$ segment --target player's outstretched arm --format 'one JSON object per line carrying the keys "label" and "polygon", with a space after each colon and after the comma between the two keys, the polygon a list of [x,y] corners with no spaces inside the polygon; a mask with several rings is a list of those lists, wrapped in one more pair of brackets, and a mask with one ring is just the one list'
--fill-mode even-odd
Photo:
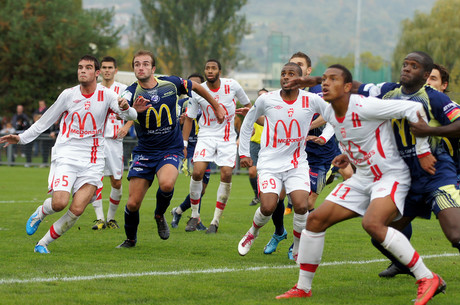
{"label": "player's outstretched arm", "polygon": [[15,144],[19,143],[20,138],[18,137],[20,136],[16,135],[10,134],[11,135],[6,135],[0,138],[0,144],[5,143],[7,143],[4,146],[5,148],[11,144]]}
{"label": "player's outstretched arm", "polygon": [[426,122],[422,117],[418,111],[417,114],[419,121],[414,123],[415,122],[410,122],[410,131],[416,136],[422,137],[427,136],[433,136],[454,137],[460,137],[460,119],[455,121],[450,124],[436,127],[429,126]]}
{"label": "player's outstretched arm", "polygon": [[209,104],[213,107],[218,123],[222,123],[224,121],[225,117],[225,111],[214,99],[204,87],[197,83],[192,81],[192,90],[194,91],[208,101]]}
{"label": "player's outstretched arm", "polygon": [[318,76],[302,76],[304,77],[295,78],[288,82],[287,87],[291,89],[301,89],[307,87],[312,87],[318,84],[321,84],[322,81],[322,77]]}

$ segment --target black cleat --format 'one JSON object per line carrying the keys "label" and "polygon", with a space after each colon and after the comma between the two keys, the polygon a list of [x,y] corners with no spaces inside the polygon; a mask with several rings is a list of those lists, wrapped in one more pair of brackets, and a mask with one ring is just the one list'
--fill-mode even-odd
{"label": "black cleat", "polygon": [[393,263],[389,265],[389,267],[378,274],[379,277],[390,278],[394,277],[399,274],[406,274],[410,275],[414,277],[414,276],[410,270],[404,270],[400,268]]}
{"label": "black cleat", "polygon": [[214,224],[211,224],[208,229],[207,228],[206,234],[216,234],[218,229],[218,226]]}
{"label": "black cleat", "polygon": [[164,216],[165,215],[155,215],[155,219],[157,223],[158,233],[161,239],[166,240],[169,238],[170,234],[169,226],[168,225]]}
{"label": "black cleat", "polygon": [[197,230],[197,226],[199,222],[199,218],[197,218],[191,217],[188,221],[186,225],[185,230],[187,232],[192,232]]}
{"label": "black cleat", "polygon": [[116,248],[131,248],[135,246],[136,244],[136,240],[132,240],[126,239],[123,243],[117,246]]}

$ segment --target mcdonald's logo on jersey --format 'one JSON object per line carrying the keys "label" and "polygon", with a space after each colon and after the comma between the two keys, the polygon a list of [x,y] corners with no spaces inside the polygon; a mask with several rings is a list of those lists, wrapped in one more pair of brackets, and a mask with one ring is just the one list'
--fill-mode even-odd
{"label": "mcdonald's logo on jersey", "polygon": [[[81,138],[85,136],[86,135],[90,135],[94,136],[98,134],[98,133],[102,134],[102,130],[98,130],[97,128],[97,124],[95,119],[91,112],[87,112],[81,120],[81,118],[80,114],[78,112],[74,112],[71,116],[71,122],[70,122],[66,137],[67,136],[68,138],[70,133],[78,134]],[[89,117],[91,125],[92,129],[86,129],[86,121]],[[75,121],[76,125],[77,123],[78,129],[72,128],[72,127]]]}
{"label": "mcdonald's logo on jersey", "polygon": [[169,125],[172,125],[173,123],[170,110],[168,106],[166,104],[162,104],[159,109],[158,111],[153,107],[151,107],[147,110],[146,115],[146,119],[145,124],[146,128],[150,128],[150,120],[151,112],[153,112],[156,120],[156,127],[161,127],[161,119],[163,110],[167,111],[166,112],[167,117]]}
{"label": "mcdonald's logo on jersey", "polygon": [[[290,123],[288,128],[283,120],[278,120],[275,125],[274,129],[273,146],[275,149],[277,146],[277,142],[284,143],[289,146],[292,143],[299,142],[303,140],[302,132],[298,121],[294,119]],[[285,134],[285,138],[283,139],[279,139],[278,141],[278,127],[279,123],[283,127]],[[292,135],[292,131],[294,124],[296,125],[297,129],[297,138],[293,138]]]}

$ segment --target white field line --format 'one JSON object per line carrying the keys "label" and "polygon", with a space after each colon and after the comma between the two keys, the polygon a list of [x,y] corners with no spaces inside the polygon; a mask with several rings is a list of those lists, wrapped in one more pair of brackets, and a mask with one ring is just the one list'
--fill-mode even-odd
{"label": "white field line", "polygon": [[[192,274],[211,274],[235,272],[256,271],[274,269],[285,269],[300,268],[296,265],[292,264],[293,265],[275,266],[261,266],[241,268],[219,268],[196,270],[163,271],[154,271],[134,273],[106,274],[98,274],[86,276],[60,277],[55,277],[39,278],[41,277],[26,279],[0,279],[0,285],[9,284],[17,284],[38,283],[58,281],[70,282],[75,281],[83,281],[100,279],[119,278],[155,276],[168,276]],[[321,267],[329,266],[361,264],[367,264],[387,261],[387,259],[372,259],[374,260],[356,261],[343,261],[327,262],[321,263]],[[438,254],[422,256],[424,259],[445,257],[458,256],[458,253],[444,253],[442,254]]]}

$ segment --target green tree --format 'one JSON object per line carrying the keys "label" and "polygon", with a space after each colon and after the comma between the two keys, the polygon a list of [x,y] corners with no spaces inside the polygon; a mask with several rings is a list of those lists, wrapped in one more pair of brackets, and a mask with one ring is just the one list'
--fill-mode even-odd
{"label": "green tree", "polygon": [[224,67],[235,68],[242,56],[239,50],[240,43],[244,35],[251,31],[244,15],[238,15],[238,11],[246,4],[248,0],[228,0],[224,1],[218,0],[178,0],[174,1],[166,0],[140,0],[144,20],[137,24],[136,28],[137,32],[136,37],[140,47],[151,49],[158,58],[157,66],[160,73],[184,76],[194,72],[201,72],[207,59],[212,58],[218,59]]}
{"label": "green tree", "polygon": [[119,30],[111,25],[113,14],[113,10],[82,10],[81,0],[62,0],[58,1],[36,0],[8,0],[0,2],[0,102],[2,106],[2,114],[9,117],[17,104],[23,104],[29,113],[35,107],[39,98],[44,98],[49,102],[54,100],[63,89],[77,83],[76,70],[78,59],[85,54],[92,54],[98,58],[104,55],[107,49],[117,43]]}
{"label": "green tree", "polygon": [[451,82],[449,86],[450,90],[457,94],[457,98],[460,91],[460,58],[459,54],[460,46],[460,19],[457,14],[460,4],[460,0],[438,0],[434,5],[429,15],[428,14],[417,12],[414,16],[412,20],[407,19],[402,22],[402,33],[393,56],[393,77],[398,80],[403,58],[412,51],[423,51],[431,55],[435,63],[441,64],[448,68],[451,73]]}

